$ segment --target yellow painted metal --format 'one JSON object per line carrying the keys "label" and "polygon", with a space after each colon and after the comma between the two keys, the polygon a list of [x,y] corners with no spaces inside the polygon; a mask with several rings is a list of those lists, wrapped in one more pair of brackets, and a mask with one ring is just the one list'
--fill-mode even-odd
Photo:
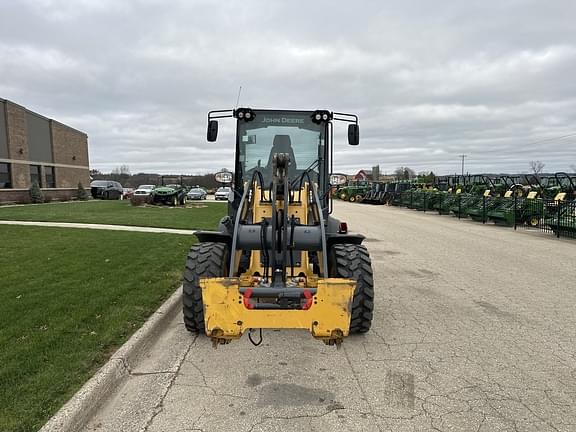
{"label": "yellow painted metal", "polygon": [[528,193],[527,198],[528,199],[532,199],[530,200],[537,198],[538,192],[536,191],[532,191]]}
{"label": "yellow painted metal", "polygon": [[[297,203],[290,203],[288,207],[288,216],[289,220],[293,216],[298,219],[301,224],[308,224],[308,202],[309,186],[306,182],[301,190],[301,202]],[[252,208],[253,219],[254,223],[258,223],[266,218],[270,218],[272,213],[272,203],[255,199]],[[251,276],[257,273],[262,275],[264,270],[261,264],[261,252],[257,250],[251,251],[250,268],[240,277]],[[305,251],[301,251],[299,265],[294,265],[294,276],[302,274],[309,277],[314,276],[309,261],[308,253]],[[255,184],[255,197],[261,197],[261,188]],[[282,209],[285,203],[279,199],[276,204],[276,209]],[[269,198],[269,191],[265,189],[264,194],[265,199]],[[319,254],[320,261],[324,258]],[[237,258],[236,263],[240,262]]]}
{"label": "yellow painted metal", "polygon": [[[322,340],[326,343],[339,345],[349,332],[352,303],[356,283],[353,279],[333,278],[319,278],[310,264],[308,251],[299,251],[298,263],[294,264],[294,287],[316,289],[311,307],[306,310],[298,309],[280,310],[250,309],[245,306],[240,288],[257,287],[264,273],[261,258],[261,251],[254,249],[251,253],[250,266],[244,273],[232,278],[204,278],[200,280],[204,310],[206,334],[211,337],[215,345],[224,344],[241,337],[247,329],[307,329],[314,337]],[[288,205],[287,218],[295,217],[301,225],[311,223],[308,201],[310,186],[306,182],[300,192],[301,202],[293,202]],[[254,199],[251,208],[252,222],[256,224],[272,216],[272,205],[269,201],[269,191],[264,190],[264,200],[260,201],[261,191],[259,185],[254,185]],[[276,209],[284,209],[284,203],[281,199],[275,203]],[[239,264],[241,251],[237,251],[235,262]],[[318,252],[320,267],[325,258]],[[238,275],[238,267],[234,271]]]}
{"label": "yellow painted metal", "polygon": [[485,197],[489,197],[491,195],[491,191],[492,190],[489,189],[485,190],[483,196]]}
{"label": "yellow painted metal", "polygon": [[505,198],[509,198],[513,196],[512,195],[513,191],[509,190],[505,192],[504,196]]}
{"label": "yellow painted metal", "polygon": [[560,192],[555,196],[554,201],[564,201],[566,197],[566,193],[564,192]]}
{"label": "yellow painted metal", "polygon": [[356,282],[350,279],[322,278],[317,280],[316,293],[313,297],[313,303],[308,310],[271,310],[249,309],[244,305],[243,297],[240,291],[240,278],[205,278],[200,280],[202,292],[206,333],[216,343],[227,343],[231,340],[240,338],[247,329],[304,329],[309,331],[314,337],[322,340],[328,344],[339,344],[349,331],[352,302]]}

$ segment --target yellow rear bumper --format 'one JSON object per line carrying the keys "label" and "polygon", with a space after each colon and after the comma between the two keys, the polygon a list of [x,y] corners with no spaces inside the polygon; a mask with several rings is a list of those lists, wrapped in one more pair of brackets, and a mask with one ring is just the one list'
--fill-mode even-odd
{"label": "yellow rear bumper", "polygon": [[206,333],[216,343],[227,343],[231,340],[240,338],[247,329],[308,329],[314,337],[322,340],[326,343],[339,345],[344,337],[348,336],[349,330],[352,302],[356,282],[354,280],[333,278],[319,279],[311,307],[306,310],[277,310],[248,309],[243,303],[243,296],[240,292],[239,278],[208,278],[200,280],[204,307],[204,314]]}

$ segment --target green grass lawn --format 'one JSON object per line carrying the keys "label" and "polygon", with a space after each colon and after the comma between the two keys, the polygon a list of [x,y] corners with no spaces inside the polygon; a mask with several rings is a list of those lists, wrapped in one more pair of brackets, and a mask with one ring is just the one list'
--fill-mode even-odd
{"label": "green grass lawn", "polygon": [[220,219],[227,211],[226,203],[219,203],[202,201],[182,207],[156,206],[134,207],[127,201],[97,201],[90,202],[53,203],[49,204],[9,207],[0,207],[0,220],[44,221],[49,222],[71,222],[156,227],[183,229],[216,229]]}
{"label": "green grass lawn", "polygon": [[[35,431],[69,399],[109,357],[159,306],[179,285],[187,251],[195,240],[192,236],[181,235],[12,226],[0,226],[0,431]],[[77,208],[86,207],[85,215],[107,208],[120,207],[123,203],[103,202],[79,204]],[[58,212],[73,211],[70,205],[52,205],[54,221]],[[23,209],[32,219],[46,207],[38,206]],[[187,210],[164,210],[144,210],[165,213],[169,219],[172,213],[185,215]],[[173,218],[174,225],[182,228],[187,217]],[[126,206],[125,213],[140,211]],[[218,211],[209,207],[209,216]]]}

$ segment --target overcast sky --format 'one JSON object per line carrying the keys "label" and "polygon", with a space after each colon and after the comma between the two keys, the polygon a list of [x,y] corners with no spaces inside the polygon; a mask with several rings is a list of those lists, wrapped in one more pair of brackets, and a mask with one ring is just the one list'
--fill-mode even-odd
{"label": "overcast sky", "polygon": [[232,166],[234,122],[221,122],[218,143],[206,143],[206,112],[211,109],[233,108],[240,84],[243,88],[240,105],[258,108],[323,109],[356,113],[360,116],[361,146],[349,147],[339,133],[335,158],[336,171],[352,172],[380,163],[381,172],[390,172],[400,165],[445,174],[460,171],[459,154],[467,154],[467,172],[528,172],[530,160],[543,160],[548,171],[576,169],[576,0],[531,1],[509,0],[460,1],[400,0],[344,2],[324,1],[240,1],[218,2],[182,0],[0,0],[0,96],[88,133],[91,167],[106,171],[126,163],[132,172],[203,173]]}

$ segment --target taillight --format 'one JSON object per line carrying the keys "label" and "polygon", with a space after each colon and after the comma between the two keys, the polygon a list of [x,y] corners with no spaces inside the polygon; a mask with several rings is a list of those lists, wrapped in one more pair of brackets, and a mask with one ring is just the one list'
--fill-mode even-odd
{"label": "taillight", "polygon": [[345,222],[340,222],[338,228],[338,233],[343,234],[347,234],[348,230],[347,223]]}

